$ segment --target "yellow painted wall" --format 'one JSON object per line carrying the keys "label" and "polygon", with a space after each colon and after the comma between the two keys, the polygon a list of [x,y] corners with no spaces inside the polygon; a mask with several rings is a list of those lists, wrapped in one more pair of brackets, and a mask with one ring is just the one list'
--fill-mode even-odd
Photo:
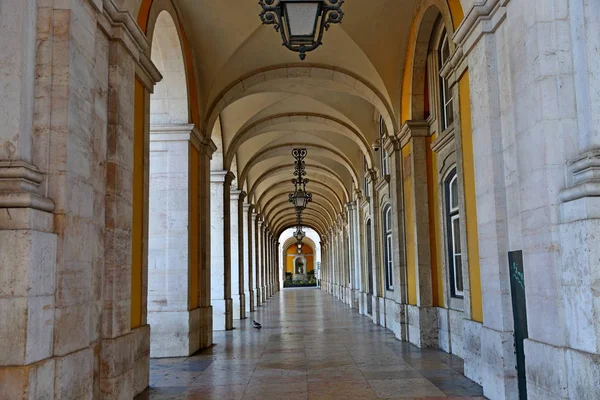
{"label": "yellow painted wall", "polygon": [[133,143],[134,147],[133,160],[133,207],[132,230],[132,259],[131,302],[131,329],[136,328],[142,325],[142,277],[143,255],[143,238],[144,200],[144,180],[145,116],[146,107],[145,96],[145,89],[141,81],[136,76],[134,92],[134,132]]}
{"label": "yellow painted wall", "polygon": [[452,15],[452,20],[454,29],[456,30],[463,20],[464,18],[464,13],[461,4],[460,5],[460,0],[448,0],[448,4]]}
{"label": "yellow painted wall", "polygon": [[[413,20],[409,34],[408,45],[406,52],[402,84],[401,111],[401,123],[403,124],[408,120],[413,120],[411,104],[413,69],[416,41],[417,34],[420,28],[421,15],[424,14],[429,7],[427,6],[420,9],[417,13],[417,15]],[[451,15],[453,27],[456,29],[464,19],[464,13],[459,0],[447,0]]]}
{"label": "yellow painted wall", "polygon": [[[302,248],[302,253],[306,259],[306,272],[314,270],[314,251],[310,245],[304,244]],[[286,252],[286,272],[294,273],[294,259],[297,254],[297,247],[294,243],[294,245],[289,246]]]}
{"label": "yellow painted wall", "polygon": [[[199,233],[200,229],[199,200],[199,153],[196,147],[191,144],[189,146],[189,240],[189,263],[188,286],[188,301],[189,311],[199,307],[199,241],[200,237]],[[237,251],[236,248],[231,250]]]}
{"label": "yellow painted wall", "polygon": [[481,289],[481,278],[479,258],[477,216],[474,170],[473,144],[471,116],[469,74],[467,70],[459,80],[459,90],[460,100],[459,102],[462,144],[463,162],[464,191],[466,212],[465,219],[467,234],[470,290],[471,302],[471,312],[473,321],[483,322],[482,298]]}
{"label": "yellow painted wall", "polygon": [[442,260],[443,252],[441,246],[440,236],[441,228],[441,219],[439,209],[441,201],[437,176],[437,154],[431,150],[431,143],[437,139],[437,133],[427,138],[426,143],[428,195],[429,201],[429,227],[432,281],[432,288],[433,306],[444,307],[444,284],[442,271],[443,259]]}
{"label": "yellow painted wall", "polygon": [[[415,245],[415,216],[413,196],[412,175],[412,169],[407,173],[406,168],[403,168],[404,174],[404,198],[405,220],[406,242],[407,279],[408,301],[410,305],[417,305],[417,291],[416,268]],[[411,156],[411,143],[408,144],[402,148],[402,155],[403,165],[406,166],[408,161]]]}

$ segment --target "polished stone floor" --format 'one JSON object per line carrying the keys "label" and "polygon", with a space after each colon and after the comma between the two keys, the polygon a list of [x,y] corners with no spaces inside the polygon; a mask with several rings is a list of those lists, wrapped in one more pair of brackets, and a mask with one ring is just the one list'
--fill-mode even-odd
{"label": "polished stone floor", "polygon": [[421,350],[411,345],[397,341],[391,333],[318,289],[286,289],[272,298],[252,316],[264,325],[261,330],[252,329],[252,320],[236,321],[238,327],[233,332],[215,332],[214,347],[188,358],[151,360],[151,388],[135,399],[146,400],[215,399],[221,400],[240,399],[283,400],[310,399],[436,399],[440,398],[482,399],[482,388],[462,375],[462,360],[437,350]]}

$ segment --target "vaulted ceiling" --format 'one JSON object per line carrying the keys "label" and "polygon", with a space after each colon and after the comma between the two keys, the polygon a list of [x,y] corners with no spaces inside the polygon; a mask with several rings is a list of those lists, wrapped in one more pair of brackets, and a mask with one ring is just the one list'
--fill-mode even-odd
{"label": "vaulted ceiling", "polygon": [[[311,181],[308,188],[315,197],[306,214],[306,223],[321,233],[335,220],[360,184],[365,158],[370,168],[377,167],[377,157],[370,146],[379,133],[379,115],[384,118],[388,132],[397,132],[400,119],[401,86],[406,54],[413,19],[421,0],[347,0],[343,7],[345,15],[342,25],[333,25],[325,35],[322,47],[308,54],[306,61],[300,61],[297,54],[282,46],[280,35],[270,26],[262,25],[258,15],[262,8],[255,1],[237,0],[153,0],[152,7],[163,7],[167,2],[180,21],[190,49],[198,96],[198,112],[202,131],[209,133],[218,147],[211,169],[230,169],[236,176],[235,185],[249,193],[249,199],[274,227],[283,229],[294,220],[293,208],[286,201],[290,190],[293,167],[292,148],[307,147],[307,176]],[[141,0],[123,0],[124,7],[138,10]]]}

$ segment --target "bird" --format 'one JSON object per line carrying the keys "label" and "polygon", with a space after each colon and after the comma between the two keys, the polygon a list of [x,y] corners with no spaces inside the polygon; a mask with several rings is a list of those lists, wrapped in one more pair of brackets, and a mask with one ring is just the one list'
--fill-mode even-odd
{"label": "bird", "polygon": [[261,329],[262,327],[262,325],[254,320],[253,321],[253,327],[257,329]]}

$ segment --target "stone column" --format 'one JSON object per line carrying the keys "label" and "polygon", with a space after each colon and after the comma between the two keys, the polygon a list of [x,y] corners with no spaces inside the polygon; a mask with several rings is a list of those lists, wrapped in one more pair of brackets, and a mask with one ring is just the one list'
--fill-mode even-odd
{"label": "stone column", "polygon": [[345,263],[343,244],[343,230],[342,225],[341,218],[339,215],[336,225],[335,239],[336,241],[336,251],[338,271],[337,279],[338,283],[338,298],[343,302],[345,298],[344,288],[345,289],[344,281]]}
{"label": "stone column", "polygon": [[272,294],[271,289],[271,276],[270,272],[271,264],[271,234],[269,228],[265,226],[265,242],[264,246],[265,252],[264,271],[265,279],[265,288],[266,296],[265,294],[266,299],[270,298]]}
{"label": "stone column", "polygon": [[372,308],[372,318],[374,323],[379,324],[382,319],[385,320],[385,309],[381,307],[380,299],[383,293],[383,287],[381,265],[380,236],[381,238],[380,223],[380,215],[378,194],[376,189],[376,177],[377,175],[375,171],[368,171],[369,187],[371,191],[369,194],[369,211],[371,218],[371,244],[372,252],[371,256],[372,270],[372,275],[368,278],[372,281],[373,291],[371,296]]}
{"label": "stone column", "polygon": [[414,245],[412,251],[414,255],[414,266],[408,265],[407,268],[414,268],[415,277],[413,282],[408,282],[409,285],[415,285],[416,295],[416,304],[409,304],[407,308],[408,338],[410,342],[421,348],[437,346],[437,310],[433,307],[429,226],[429,204],[427,180],[426,140],[429,133],[429,124],[425,122],[408,121],[403,127],[400,133],[401,146],[407,150],[403,151],[404,181],[411,185],[410,200],[413,209],[405,212],[412,212],[414,226],[408,226],[407,229],[411,229],[414,240]]}
{"label": "stone column", "polygon": [[280,255],[279,257],[281,245],[276,238],[275,245],[275,251],[276,269],[275,273],[276,287],[277,292],[281,291],[282,280],[281,273],[281,269],[282,267],[280,263],[281,262]]}
{"label": "stone column", "polygon": [[[36,28],[37,6],[35,1],[7,0],[0,9],[0,85],[3,89],[2,108],[0,112],[0,209],[0,322],[0,391],[6,398],[25,399],[46,396],[53,399],[55,368],[53,357],[53,339],[55,327],[55,303],[57,263],[57,243],[59,238],[55,231],[53,214],[54,204],[49,198],[46,176],[35,165],[43,166],[33,153],[34,140],[33,133],[34,92],[36,59]],[[87,376],[74,376],[76,384],[88,384]],[[49,50],[47,45],[39,50]]]}
{"label": "stone column", "polygon": [[240,266],[241,282],[240,294],[243,295],[243,313],[241,317],[245,319],[251,311],[250,301],[251,302],[250,290],[251,286],[251,278],[250,274],[251,270],[250,242],[249,241],[250,237],[249,232],[250,205],[245,203],[246,193],[242,192],[243,196],[240,196],[239,206],[240,228]]}
{"label": "stone column", "polygon": [[150,194],[148,272],[148,322],[151,326],[150,347],[152,357],[181,357],[191,355],[200,348],[200,311],[196,306],[192,309],[189,305],[198,303],[196,298],[191,302],[190,274],[197,273],[198,265],[193,265],[190,231],[190,196],[191,184],[190,161],[192,148],[197,149],[202,139],[193,125],[152,127],[150,138]]}
{"label": "stone column", "polygon": [[345,270],[345,275],[346,297],[346,303],[352,308],[352,287],[351,280],[353,265],[353,254],[350,248],[350,233],[351,226],[349,217],[352,211],[350,208],[348,211],[348,215],[345,216],[344,233],[345,263],[346,261]]}
{"label": "stone column", "polygon": [[199,192],[200,198],[199,203],[200,207],[199,214],[200,222],[199,226],[200,250],[199,260],[200,264],[199,289],[200,323],[201,328],[200,333],[200,344],[201,348],[206,348],[211,346],[213,342],[213,308],[211,302],[211,247],[212,243],[211,212],[211,184],[210,167],[212,155],[217,148],[213,141],[209,138],[205,138],[199,149],[199,176],[200,188]]}
{"label": "stone column", "polygon": [[260,232],[260,241],[261,255],[259,267],[260,268],[261,286],[261,303],[265,303],[267,298],[267,286],[265,270],[266,258],[266,221],[263,221],[261,225]]}
{"label": "stone column", "polygon": [[358,268],[358,264],[356,258],[355,234],[356,232],[356,217],[355,213],[356,207],[356,202],[355,201],[347,203],[348,221],[348,241],[349,263],[349,303],[352,308],[358,309],[358,303],[356,295],[356,289],[357,285],[356,278],[356,269]]}
{"label": "stone column", "polygon": [[249,300],[249,311],[254,313],[256,305],[256,299],[255,295],[256,287],[256,278],[255,274],[256,266],[256,219],[257,215],[254,211],[254,205],[250,204],[248,206],[248,228],[247,232],[248,236],[247,248],[248,260],[248,288],[249,296],[247,297]]}
{"label": "stone column", "polygon": [[233,330],[233,315],[231,293],[231,244],[230,229],[231,225],[230,214],[230,188],[234,175],[228,171],[211,171],[211,301],[213,308],[213,330]]}
{"label": "stone column", "polygon": [[402,183],[403,179],[402,170],[402,158],[400,142],[396,137],[392,136],[386,140],[384,145],[389,157],[390,167],[390,194],[392,214],[392,228],[393,250],[392,258],[393,262],[394,300],[396,303],[397,311],[394,317],[394,325],[392,329],[399,340],[408,341],[408,328],[406,318],[406,305],[408,305],[406,275],[406,257],[405,250],[406,244],[404,232],[405,223],[404,218],[404,193]]}
{"label": "stone column", "polygon": [[[600,17],[598,5],[587,1],[569,1],[572,48],[572,56],[576,99],[578,143],[577,155],[569,157],[567,176],[567,187],[560,192],[560,222],[561,264],[559,268],[561,305],[564,309],[566,348],[557,348],[560,344],[549,335],[561,336],[544,328],[544,318],[529,310],[541,308],[527,298],[528,317],[539,329],[531,329],[529,337],[525,344],[526,358],[533,357],[541,362],[534,363],[527,361],[527,384],[538,393],[550,392],[558,393],[565,398],[578,398],[599,396],[598,384],[594,382],[600,374],[600,326],[598,319],[600,312],[599,282],[600,272],[600,249],[598,245],[600,228],[600,115],[600,77],[597,70],[600,63],[598,30],[600,26]],[[566,361],[560,364],[561,375],[554,374],[552,380],[541,380],[544,353],[554,358]],[[569,107],[562,107],[566,99],[560,97],[560,118],[567,120]],[[566,133],[553,123],[559,137],[566,141]],[[564,48],[569,46],[557,37],[554,46]],[[526,285],[537,280],[533,274],[531,278],[525,277]],[[558,24],[563,17],[556,16],[553,24]],[[569,387],[565,390],[565,378]]]}
{"label": "stone column", "polygon": [[336,264],[337,260],[336,255],[337,244],[335,240],[334,231],[334,226],[331,226],[329,233],[329,237],[331,244],[330,260],[331,270],[331,275],[330,292],[335,298],[337,295],[337,273],[338,267]]}
{"label": "stone column", "polygon": [[245,315],[243,308],[244,301],[243,282],[243,238],[241,238],[243,225],[242,220],[244,216],[240,212],[240,205],[243,201],[245,193],[240,190],[232,190],[230,198],[231,240],[231,292],[233,319],[243,319]]}
{"label": "stone column", "polygon": [[263,223],[261,215],[257,215],[256,223],[255,227],[256,247],[255,245],[256,253],[255,273],[256,277],[256,307],[261,306],[264,302],[264,293],[262,289],[262,277],[261,273],[262,257],[262,229]]}

